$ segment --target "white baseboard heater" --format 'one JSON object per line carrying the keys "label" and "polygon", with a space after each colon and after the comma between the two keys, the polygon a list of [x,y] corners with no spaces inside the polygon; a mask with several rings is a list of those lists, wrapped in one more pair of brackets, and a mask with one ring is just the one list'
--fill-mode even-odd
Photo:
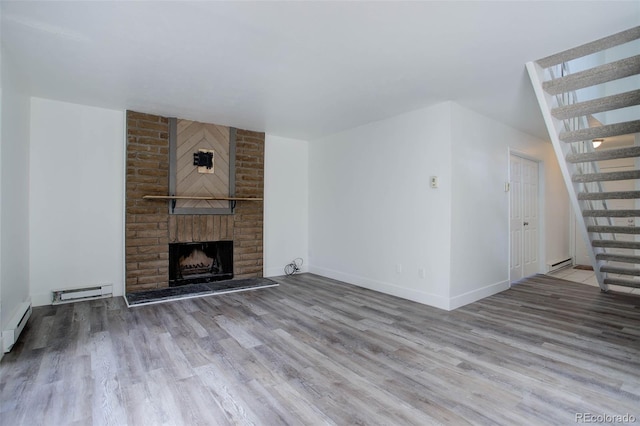
{"label": "white baseboard heater", "polygon": [[20,305],[16,313],[7,325],[7,329],[2,331],[2,344],[3,352],[6,353],[10,351],[19,337],[32,313],[32,307],[30,302],[25,302]]}
{"label": "white baseboard heater", "polygon": [[113,293],[113,284],[103,284],[98,286],[90,287],[76,288],[70,289],[56,290],[52,292],[52,305],[60,304],[101,298],[112,297]]}
{"label": "white baseboard heater", "polygon": [[566,259],[557,261],[550,263],[547,264],[547,272],[552,272],[564,268],[573,264],[573,260],[572,258],[568,258]]}

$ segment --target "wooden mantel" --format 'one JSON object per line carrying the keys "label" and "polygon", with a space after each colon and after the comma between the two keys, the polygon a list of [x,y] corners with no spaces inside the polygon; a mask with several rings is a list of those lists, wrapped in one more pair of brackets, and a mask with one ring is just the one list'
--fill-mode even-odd
{"label": "wooden mantel", "polygon": [[247,197],[233,197],[211,196],[172,196],[150,195],[145,195],[141,198],[151,200],[155,199],[162,200],[177,200],[181,199],[186,200],[195,200],[218,201],[261,201],[264,199],[255,197],[251,198]]}

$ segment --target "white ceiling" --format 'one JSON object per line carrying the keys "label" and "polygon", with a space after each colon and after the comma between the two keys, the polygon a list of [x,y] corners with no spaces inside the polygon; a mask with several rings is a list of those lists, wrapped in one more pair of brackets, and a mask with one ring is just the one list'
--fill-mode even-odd
{"label": "white ceiling", "polygon": [[551,2],[528,1],[412,2],[89,2],[15,2],[1,0],[3,54],[23,73],[29,83],[30,95],[116,109],[128,109],[217,123],[307,140],[450,99],[530,134],[546,138],[546,132],[524,67],[524,63],[640,24],[640,1]]}

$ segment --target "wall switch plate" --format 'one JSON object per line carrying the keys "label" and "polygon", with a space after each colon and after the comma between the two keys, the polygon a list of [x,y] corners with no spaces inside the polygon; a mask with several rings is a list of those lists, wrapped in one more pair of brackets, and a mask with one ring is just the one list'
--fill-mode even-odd
{"label": "wall switch plate", "polygon": [[430,179],[430,187],[433,188],[438,188],[439,183],[438,181],[438,177],[436,176],[431,176]]}
{"label": "wall switch plate", "polygon": [[418,271],[419,277],[422,279],[426,278],[426,270],[423,268],[419,268]]}
{"label": "wall switch plate", "polygon": [[396,264],[396,273],[401,274],[402,272],[402,264]]}

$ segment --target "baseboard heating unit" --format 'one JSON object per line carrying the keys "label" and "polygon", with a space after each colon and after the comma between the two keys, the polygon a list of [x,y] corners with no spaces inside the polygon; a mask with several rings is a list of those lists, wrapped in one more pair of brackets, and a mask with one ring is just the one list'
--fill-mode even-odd
{"label": "baseboard heating unit", "polygon": [[32,312],[32,307],[30,302],[25,302],[20,305],[17,312],[7,325],[7,329],[2,331],[2,342],[3,352],[6,353],[10,351],[14,345],[25,326]]}
{"label": "baseboard heating unit", "polygon": [[58,290],[52,291],[52,305],[60,304],[101,298],[112,297],[113,293],[113,284],[104,284],[99,286]]}
{"label": "baseboard heating unit", "polygon": [[547,264],[547,273],[559,270],[568,266],[572,266],[573,262],[573,258],[568,258],[566,259]]}

